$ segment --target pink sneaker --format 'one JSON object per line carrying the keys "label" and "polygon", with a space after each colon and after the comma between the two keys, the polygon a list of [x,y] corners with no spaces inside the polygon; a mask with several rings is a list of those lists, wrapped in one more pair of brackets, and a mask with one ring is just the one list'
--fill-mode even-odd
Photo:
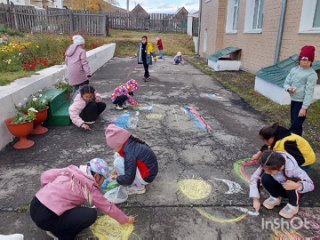
{"label": "pink sneaker", "polygon": [[274,208],[276,206],[280,205],[281,203],[281,197],[277,198],[275,198],[271,196],[263,202],[263,206],[268,209],[270,210]]}
{"label": "pink sneaker", "polygon": [[288,203],[279,213],[283,218],[289,219],[291,218],[298,213],[299,209],[299,207],[297,206],[292,206],[292,205]]}

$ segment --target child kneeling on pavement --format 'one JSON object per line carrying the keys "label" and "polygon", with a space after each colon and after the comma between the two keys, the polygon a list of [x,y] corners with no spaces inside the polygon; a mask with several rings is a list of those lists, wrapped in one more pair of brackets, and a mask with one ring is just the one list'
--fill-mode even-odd
{"label": "child kneeling on pavement", "polygon": [[80,88],[80,93],[78,93],[69,109],[69,114],[72,121],[75,125],[84,129],[91,130],[89,125],[94,123],[102,112],[106,109],[106,104],[102,100],[101,96],[97,93],[95,93],[95,89],[91,86],[87,85]]}
{"label": "child kneeling on pavement", "polygon": [[128,101],[132,106],[136,106],[139,104],[133,99],[134,94],[133,92],[139,89],[138,84],[139,83],[135,80],[131,79],[125,84],[121,85],[115,89],[111,97],[112,102],[116,105],[116,109],[121,110],[125,108],[126,108],[126,101]]}
{"label": "child kneeling on pavement", "polygon": [[[106,199],[100,191],[100,187],[104,180],[109,177],[109,171],[107,163],[101,159],[96,158],[91,160],[88,164],[77,167],[73,165],[60,169],[52,169],[44,172],[41,176],[41,189],[37,192],[30,205],[30,214],[32,219],[39,228],[46,230],[48,235],[55,237],[61,240],[66,239],[74,239],[83,229],[87,228],[95,222],[97,218],[97,212],[96,208],[101,210],[104,214],[108,215],[116,220],[121,224],[134,223],[135,218],[127,215]],[[85,207],[81,206],[87,202],[97,208]]]}
{"label": "child kneeling on pavement", "polygon": [[116,180],[119,185],[128,186],[127,189],[128,195],[137,194],[142,194],[146,192],[145,186],[150,183],[153,182],[158,173],[158,164],[156,156],[150,147],[143,141],[131,135],[131,133],[124,129],[118,127],[114,124],[110,124],[106,129],[105,133],[107,145],[122,157],[115,157],[114,165],[115,171],[111,175],[111,179]]}
{"label": "child kneeling on pavement", "polygon": [[295,159],[289,154],[282,152],[274,152],[270,150],[267,150],[263,152],[261,159],[260,166],[252,175],[250,181],[250,198],[253,198],[253,206],[257,212],[260,210],[261,205],[259,189],[261,183],[264,188],[270,193],[270,197],[263,202],[263,206],[268,209],[272,209],[281,204],[281,198],[288,198],[289,202],[279,213],[283,218],[291,218],[299,212],[299,201],[302,194],[313,191],[314,187],[313,182],[304,170],[299,167]]}

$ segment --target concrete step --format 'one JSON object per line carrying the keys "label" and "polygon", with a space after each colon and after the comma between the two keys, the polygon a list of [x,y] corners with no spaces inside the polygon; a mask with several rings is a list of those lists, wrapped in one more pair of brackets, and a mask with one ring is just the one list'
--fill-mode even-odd
{"label": "concrete step", "polygon": [[43,94],[43,97],[48,97],[46,98],[50,99],[49,104],[49,111],[50,113],[54,113],[60,109],[60,107],[68,103],[69,103],[67,91],[66,90],[58,89],[48,89],[50,90],[46,90]]}
{"label": "concrete step", "polygon": [[70,119],[68,110],[70,105],[70,102],[68,102],[64,104],[57,110],[53,112],[51,111],[50,110],[49,115],[47,121],[47,125],[50,126],[67,126],[71,124],[71,120]]}

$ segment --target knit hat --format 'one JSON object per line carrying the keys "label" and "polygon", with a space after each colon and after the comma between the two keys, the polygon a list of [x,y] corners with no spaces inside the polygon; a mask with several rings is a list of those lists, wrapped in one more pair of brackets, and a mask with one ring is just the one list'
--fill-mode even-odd
{"label": "knit hat", "polygon": [[315,57],[315,47],[313,46],[304,46],[301,50],[299,57],[299,61],[300,61],[304,58],[308,58],[309,61],[313,62]]}
{"label": "knit hat", "polygon": [[119,127],[114,124],[111,124],[106,128],[105,133],[107,145],[113,149],[115,149],[121,146],[128,140],[131,135],[131,133],[124,129]]}
{"label": "knit hat", "polygon": [[97,158],[93,158],[95,159],[90,160],[89,164],[90,166],[90,170],[93,172],[103,176],[106,178],[110,177],[109,176],[109,168],[107,162],[106,163],[103,159]]}
{"label": "knit hat", "polygon": [[78,45],[86,44],[85,43],[85,39],[80,35],[75,35],[71,38],[73,39],[73,44]]}
{"label": "knit hat", "polygon": [[129,92],[132,92],[139,89],[138,84],[138,82],[136,80],[132,79],[128,81],[126,85]]}

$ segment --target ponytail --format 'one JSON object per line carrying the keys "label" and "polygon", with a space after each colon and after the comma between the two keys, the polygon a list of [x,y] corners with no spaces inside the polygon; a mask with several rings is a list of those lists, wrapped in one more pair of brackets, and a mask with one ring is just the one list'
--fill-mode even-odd
{"label": "ponytail", "polygon": [[138,138],[133,136],[132,134],[129,138],[131,140],[141,144],[146,144],[147,146],[146,142]]}

